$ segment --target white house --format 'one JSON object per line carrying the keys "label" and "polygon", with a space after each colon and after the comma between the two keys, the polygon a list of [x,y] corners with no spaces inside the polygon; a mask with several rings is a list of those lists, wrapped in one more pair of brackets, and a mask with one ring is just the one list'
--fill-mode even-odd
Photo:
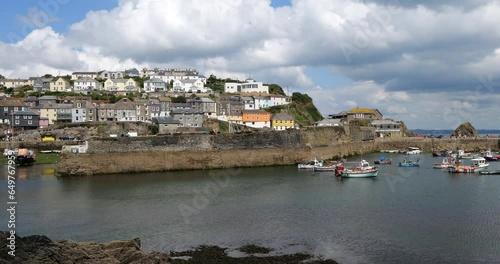
{"label": "white house", "polygon": [[199,79],[188,79],[182,80],[178,79],[173,81],[173,88],[174,92],[188,92],[197,93],[201,92],[202,93],[206,93],[207,89],[204,87],[204,83]]}
{"label": "white house", "polygon": [[270,97],[264,96],[254,96],[255,109],[259,109],[266,108],[271,106],[271,102]]}
{"label": "white house", "polygon": [[29,85],[30,83],[28,80],[24,79],[0,79],[0,85],[2,85],[7,88],[12,88],[21,87],[25,85]]}
{"label": "white house", "polygon": [[245,96],[247,97],[243,96],[241,98],[242,102],[243,100],[244,106],[244,110],[258,110],[258,109],[255,104],[255,101],[253,97]]}
{"label": "white house", "polygon": [[89,92],[93,91],[102,90],[103,86],[102,83],[99,82],[92,78],[87,77],[83,77],[74,81],[74,85],[73,83],[75,93],[82,93],[86,94]]}
{"label": "white house", "polygon": [[225,83],[224,91],[227,93],[269,93],[269,87],[262,84],[264,83],[260,82],[255,82],[255,81],[251,79],[247,79],[245,83]]}
{"label": "white house", "polygon": [[107,71],[106,70],[98,72],[98,77],[104,79],[120,79],[124,78],[124,72],[122,71]]}
{"label": "white house", "polygon": [[285,105],[290,104],[290,98],[286,96],[280,95],[269,95],[270,101],[270,106],[274,106]]}
{"label": "white house", "polygon": [[98,73],[96,72],[73,72],[71,78],[71,80],[78,80],[76,79],[86,77],[90,78],[94,78],[94,79],[98,77]]}
{"label": "white house", "polygon": [[135,81],[131,78],[127,79],[109,79],[105,81],[104,86],[104,90],[114,92],[135,92],[139,91],[139,89]]}
{"label": "white house", "polygon": [[153,78],[144,82],[144,92],[150,92],[161,91],[165,91],[167,83],[162,80],[157,78]]}

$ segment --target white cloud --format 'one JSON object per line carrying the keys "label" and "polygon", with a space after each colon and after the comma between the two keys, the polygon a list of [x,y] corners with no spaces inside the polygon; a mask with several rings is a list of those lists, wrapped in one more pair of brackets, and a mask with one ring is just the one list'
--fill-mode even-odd
{"label": "white cloud", "polygon": [[[399,112],[401,119],[407,118],[416,126],[428,126],[438,110],[448,106],[448,114],[461,115],[458,110],[470,113],[467,118],[478,117],[485,126],[491,124],[479,110],[493,107],[491,99],[497,97],[499,89],[486,87],[480,80],[481,76],[491,76],[495,81],[500,79],[500,59],[498,52],[500,45],[500,33],[496,30],[500,20],[500,5],[498,1],[461,1],[436,3],[422,0],[399,6],[385,5],[380,1],[330,0],[294,0],[292,6],[275,9],[270,6],[270,0],[223,0],[213,1],[191,0],[119,0],[116,9],[90,11],[83,20],[72,25],[68,33],[62,35],[47,27],[35,30],[23,40],[13,44],[0,43],[0,53],[4,75],[19,77],[80,70],[123,69],[133,67],[190,67],[199,69],[203,74],[242,79],[250,76],[268,83],[277,83],[294,91],[307,92],[317,101],[324,115],[359,106],[378,108],[395,117]],[[306,69],[319,66],[331,67],[333,73],[360,83],[349,86],[342,86],[319,83],[321,76],[308,76]],[[474,93],[474,100],[456,98],[457,93],[465,95]],[[490,96],[475,95],[478,86]],[[446,121],[452,118],[438,118]],[[447,122],[433,122],[440,125]]]}

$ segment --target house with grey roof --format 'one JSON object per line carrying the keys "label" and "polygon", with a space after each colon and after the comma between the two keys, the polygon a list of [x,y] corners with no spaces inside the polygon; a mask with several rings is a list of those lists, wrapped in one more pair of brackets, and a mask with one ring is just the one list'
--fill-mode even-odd
{"label": "house with grey roof", "polygon": [[187,103],[191,105],[189,106],[193,109],[197,110],[201,112],[205,115],[210,118],[216,118],[217,114],[217,103],[211,99],[202,97],[202,98],[189,99],[188,98]]}
{"label": "house with grey roof", "polygon": [[197,110],[187,109],[175,109],[171,111],[171,116],[175,119],[179,121],[180,121],[180,127],[202,127],[203,125],[204,117],[203,113]]}
{"label": "house with grey roof", "polygon": [[149,92],[154,92],[165,91],[167,86],[167,83],[162,80],[158,78],[153,78],[144,82],[144,92],[151,93]]}
{"label": "house with grey roof", "polygon": [[74,92],[77,93],[89,94],[93,91],[99,91],[103,89],[103,84],[97,81],[93,78],[87,77],[81,77],[74,81],[73,88],[74,86]]}
{"label": "house with grey roof", "polygon": [[10,100],[0,100],[0,124],[10,124],[11,122],[11,114],[15,112],[20,111],[28,110],[27,107],[23,107],[23,104],[18,100],[12,100],[8,99]]}
{"label": "house with grey roof", "polygon": [[12,117],[14,121],[13,126],[14,130],[26,130],[37,129],[39,125],[39,114],[35,112],[31,111],[18,111],[13,113],[13,117]]}
{"label": "house with grey roof", "polygon": [[177,131],[177,128],[181,126],[181,121],[177,120],[170,116],[166,117],[153,117],[152,120],[153,124],[154,124],[158,125],[159,129],[159,134],[166,134],[173,133]]}
{"label": "house with grey roof", "polygon": [[382,138],[386,137],[393,138],[402,137],[403,135],[401,124],[394,121],[390,119],[384,119],[382,120],[374,120],[370,123],[375,129],[375,133],[377,137],[381,137]]}

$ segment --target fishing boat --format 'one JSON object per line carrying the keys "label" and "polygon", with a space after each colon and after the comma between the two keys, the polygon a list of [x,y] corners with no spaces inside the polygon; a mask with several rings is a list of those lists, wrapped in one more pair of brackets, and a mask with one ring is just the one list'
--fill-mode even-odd
{"label": "fishing boat", "polygon": [[337,166],[336,175],[341,177],[344,178],[365,178],[376,177],[378,174],[378,168],[370,165],[367,161],[363,160],[359,163],[359,165],[353,168],[349,169],[345,168],[341,165]]}
{"label": "fishing boat", "polygon": [[36,158],[35,154],[33,150],[29,150],[25,148],[18,148],[20,149],[15,149],[11,150],[7,149],[4,150],[4,155],[7,156],[12,155],[10,156],[15,156],[14,160],[16,164],[21,166],[26,165],[30,165],[34,163]]}
{"label": "fishing boat", "polygon": [[403,154],[412,155],[418,155],[422,153],[420,152],[422,152],[420,148],[416,147],[408,147],[403,153]]}
{"label": "fishing boat", "polygon": [[307,162],[300,164],[298,164],[298,169],[305,170],[312,170],[316,167],[322,167],[323,165],[323,161],[320,161],[315,158]]}
{"label": "fishing boat", "polygon": [[455,163],[451,161],[447,158],[443,158],[443,161],[439,163],[434,163],[433,166],[434,169],[445,169],[449,167],[449,166],[454,164]]}
{"label": "fishing boat", "polygon": [[486,159],[482,157],[476,157],[471,160],[474,167],[476,167],[476,171],[479,172],[484,171],[489,167],[489,163],[486,163]]}
{"label": "fishing boat", "polygon": [[411,161],[409,160],[403,159],[403,161],[398,163],[398,166],[401,167],[418,167],[420,166],[419,161],[420,160],[415,161]]}
{"label": "fishing boat", "polygon": [[488,161],[496,161],[500,160],[500,155],[495,155],[491,150],[487,150],[486,152],[485,150],[483,157]]}
{"label": "fishing boat", "polygon": [[462,165],[458,164],[460,165],[452,165],[447,168],[448,172],[453,173],[473,173],[477,171],[477,168],[474,166],[468,166]]}
{"label": "fishing boat", "polygon": [[378,165],[388,164],[386,165],[392,164],[392,159],[386,159],[385,157],[381,157],[380,160],[378,160],[374,161],[374,164],[380,164]]}
{"label": "fishing boat", "polygon": [[336,169],[336,165],[330,164],[327,166],[318,166],[313,168],[314,171],[323,172],[335,171]]}

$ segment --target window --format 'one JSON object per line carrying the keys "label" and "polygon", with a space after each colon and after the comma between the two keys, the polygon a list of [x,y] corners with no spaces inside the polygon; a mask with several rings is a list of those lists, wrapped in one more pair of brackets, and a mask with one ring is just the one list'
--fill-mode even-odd
{"label": "window", "polygon": [[79,114],[78,108],[76,111],[76,114]]}
{"label": "window", "polygon": [[20,119],[20,116],[15,116],[16,119]]}
{"label": "window", "polygon": [[27,116],[23,116],[23,119],[27,119]]}
{"label": "window", "polygon": [[32,125],[32,121],[30,120],[29,119],[28,124]]}
{"label": "window", "polygon": [[15,124],[20,124],[20,122],[21,121],[17,120],[16,119]]}

